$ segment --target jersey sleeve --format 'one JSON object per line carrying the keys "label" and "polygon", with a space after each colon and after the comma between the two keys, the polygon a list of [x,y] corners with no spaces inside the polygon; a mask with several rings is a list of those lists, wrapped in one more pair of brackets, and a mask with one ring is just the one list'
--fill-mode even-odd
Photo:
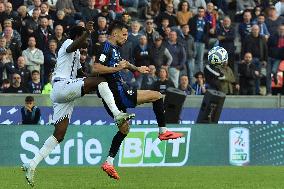
{"label": "jersey sleeve", "polygon": [[97,46],[98,49],[96,49],[95,60],[96,63],[99,63],[103,65],[108,66],[109,55],[110,54],[108,49],[107,51],[104,47],[105,47],[105,44],[101,44],[103,45]]}
{"label": "jersey sleeve", "polygon": [[61,48],[62,51],[60,52],[67,53],[66,50],[69,46],[70,45],[71,45],[73,41],[70,39],[66,39],[66,42],[65,40],[61,47]]}

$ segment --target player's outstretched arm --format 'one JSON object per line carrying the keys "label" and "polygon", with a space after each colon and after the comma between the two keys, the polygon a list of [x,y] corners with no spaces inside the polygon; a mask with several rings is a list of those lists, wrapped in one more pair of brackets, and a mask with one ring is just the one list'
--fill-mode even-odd
{"label": "player's outstretched arm", "polygon": [[97,75],[107,74],[111,74],[119,71],[123,69],[125,69],[120,66],[115,67],[111,67],[105,66],[99,63],[95,63],[93,64],[93,68],[92,72]]}
{"label": "player's outstretched arm", "polygon": [[81,48],[85,48],[86,42],[87,39],[93,30],[94,30],[93,27],[94,22],[90,21],[86,24],[86,31],[84,31],[83,35],[82,35],[71,43],[67,48],[66,51],[68,53],[75,52],[76,50]]}
{"label": "player's outstretched arm", "polygon": [[126,60],[127,63],[126,68],[131,71],[137,71],[141,73],[149,73],[149,68],[146,66],[136,67],[136,66],[132,64],[127,61]]}

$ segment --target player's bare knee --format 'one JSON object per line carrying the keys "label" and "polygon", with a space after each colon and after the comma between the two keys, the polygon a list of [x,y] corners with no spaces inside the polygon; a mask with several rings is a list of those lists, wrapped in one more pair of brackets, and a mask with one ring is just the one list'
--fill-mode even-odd
{"label": "player's bare knee", "polygon": [[119,127],[119,131],[123,134],[127,135],[129,132],[130,127],[129,126],[128,122],[125,123],[121,126]]}
{"label": "player's bare knee", "polygon": [[56,134],[58,135],[54,135],[54,136],[59,144],[60,143],[64,140],[64,135],[60,134]]}

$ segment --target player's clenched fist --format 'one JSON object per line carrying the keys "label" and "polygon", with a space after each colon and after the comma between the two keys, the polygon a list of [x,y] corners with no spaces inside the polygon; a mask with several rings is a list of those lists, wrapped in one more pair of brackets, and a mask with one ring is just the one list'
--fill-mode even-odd
{"label": "player's clenched fist", "polygon": [[138,71],[141,73],[149,73],[150,69],[146,66],[140,66],[142,67],[138,67]]}

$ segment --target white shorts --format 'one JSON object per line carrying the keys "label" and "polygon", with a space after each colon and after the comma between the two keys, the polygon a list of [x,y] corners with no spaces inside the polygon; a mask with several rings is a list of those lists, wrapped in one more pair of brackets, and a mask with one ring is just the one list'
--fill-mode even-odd
{"label": "white shorts", "polygon": [[74,79],[58,81],[53,83],[53,89],[50,95],[50,97],[53,103],[53,111],[54,109],[53,118],[53,123],[56,124],[66,118],[72,119],[71,118],[71,117],[76,99],[81,97],[82,96],[81,92],[82,88],[84,85],[84,78],[77,78],[79,79]]}

